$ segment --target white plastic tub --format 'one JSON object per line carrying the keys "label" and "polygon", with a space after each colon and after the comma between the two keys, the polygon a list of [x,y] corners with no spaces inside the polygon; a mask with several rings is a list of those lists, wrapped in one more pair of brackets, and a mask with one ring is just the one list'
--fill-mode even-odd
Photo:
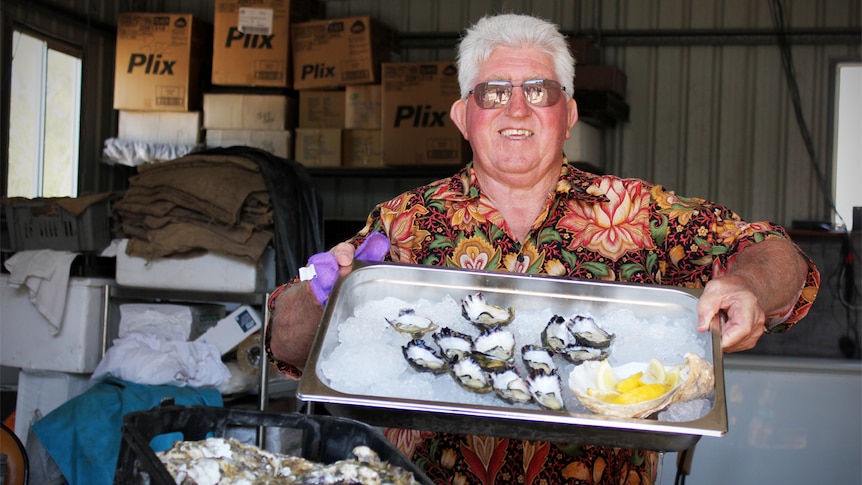
{"label": "white plastic tub", "polygon": [[238,293],[262,292],[274,286],[274,250],[267,248],[261,260],[255,263],[242,258],[211,253],[190,257],[181,257],[159,258],[151,260],[126,254],[126,246],[129,240],[123,239],[118,243],[116,262],[116,280],[119,285],[133,287]]}
{"label": "white plastic tub", "polygon": [[112,279],[70,277],[67,290],[65,310],[58,335],[52,335],[50,323],[29,300],[28,288],[24,287],[15,288],[9,285],[9,275],[0,275],[0,300],[2,304],[0,311],[0,364],[18,368],[76,373],[92,373],[101,358],[102,333],[105,286],[115,283]]}

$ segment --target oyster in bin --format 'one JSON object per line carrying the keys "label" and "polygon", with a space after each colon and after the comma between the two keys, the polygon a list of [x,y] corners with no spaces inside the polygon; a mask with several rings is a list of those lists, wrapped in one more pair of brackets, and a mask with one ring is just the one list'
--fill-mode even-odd
{"label": "oyster in bin", "polygon": [[697,354],[687,353],[683,364],[676,366],[666,366],[654,358],[650,363],[629,363],[613,369],[607,360],[586,362],[574,368],[569,377],[569,387],[583,405],[595,413],[609,416],[631,418],[646,418],[677,402],[682,402],[705,397],[714,390],[714,372],[711,364]]}

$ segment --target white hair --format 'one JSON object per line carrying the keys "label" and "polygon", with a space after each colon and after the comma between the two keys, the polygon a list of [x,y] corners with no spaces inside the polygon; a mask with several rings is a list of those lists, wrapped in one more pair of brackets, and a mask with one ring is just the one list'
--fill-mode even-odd
{"label": "white hair", "polygon": [[503,46],[513,48],[533,48],[550,55],[553,60],[558,81],[564,86],[569,97],[573,95],[575,61],[565,37],[559,30],[558,26],[548,21],[527,15],[517,14],[500,14],[484,17],[467,29],[458,46],[457,62],[459,83],[462,98],[465,98],[476,83],[481,65],[489,59],[495,48]]}

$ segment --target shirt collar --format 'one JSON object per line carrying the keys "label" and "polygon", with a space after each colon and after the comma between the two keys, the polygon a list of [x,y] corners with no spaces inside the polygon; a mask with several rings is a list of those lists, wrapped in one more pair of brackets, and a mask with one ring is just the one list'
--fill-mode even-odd
{"label": "shirt collar", "polygon": [[[600,176],[585,172],[574,167],[564,157],[558,182],[555,190],[559,196],[567,198],[574,198],[585,202],[594,203],[609,202],[608,198],[600,188]],[[472,160],[452,178],[450,188],[452,192],[461,194],[464,200],[478,199],[480,195],[480,189],[473,166]]]}

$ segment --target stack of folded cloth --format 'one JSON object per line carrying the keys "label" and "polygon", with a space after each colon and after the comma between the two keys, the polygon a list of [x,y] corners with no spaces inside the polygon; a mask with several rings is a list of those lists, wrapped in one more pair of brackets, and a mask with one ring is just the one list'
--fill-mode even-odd
{"label": "stack of folded cloth", "polygon": [[166,162],[138,166],[138,174],[130,179],[130,187],[121,200],[113,205],[113,214],[119,219],[121,236],[129,238],[126,251],[129,255],[151,259],[181,255],[191,255],[210,252],[258,261],[273,237],[273,211],[269,193],[258,163],[242,156],[201,152]]}

